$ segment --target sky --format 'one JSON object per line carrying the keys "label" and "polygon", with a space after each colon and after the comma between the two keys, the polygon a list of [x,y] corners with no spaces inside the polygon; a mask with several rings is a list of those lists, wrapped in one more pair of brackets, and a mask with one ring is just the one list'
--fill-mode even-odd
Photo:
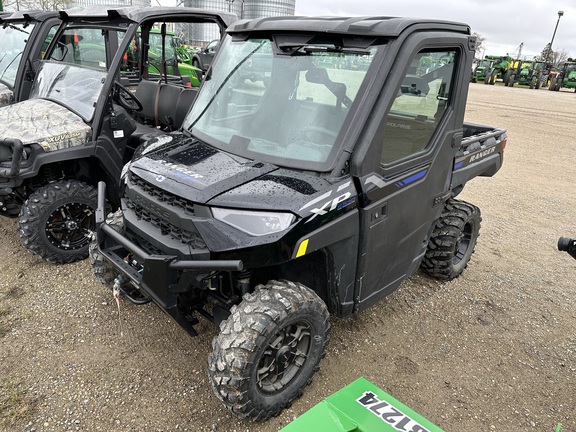
{"label": "sky", "polygon": [[[554,38],[553,50],[566,50],[570,56],[576,57],[576,0],[557,0],[553,1],[531,0],[396,0],[296,0],[296,15],[323,16],[329,15],[344,16],[395,16],[429,18],[463,22],[469,25],[472,31],[483,35],[486,39],[484,43],[485,55],[494,55],[517,54],[521,43],[523,43],[522,55],[538,55],[551,40],[557,23],[558,27]],[[558,20],[558,11],[563,11],[564,15]]]}

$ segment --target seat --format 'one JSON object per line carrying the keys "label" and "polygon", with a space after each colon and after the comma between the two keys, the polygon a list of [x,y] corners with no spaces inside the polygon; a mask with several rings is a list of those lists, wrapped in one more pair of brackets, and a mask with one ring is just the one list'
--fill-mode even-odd
{"label": "seat", "polygon": [[135,94],[138,100],[142,103],[143,109],[137,115],[146,123],[154,123],[155,119],[154,113],[159,90],[159,83],[157,82],[146,80],[141,80],[138,85]]}
{"label": "seat", "polygon": [[198,94],[199,88],[184,88],[180,94],[177,102],[175,110],[174,123],[174,128],[179,129],[182,125],[186,116],[194,103],[196,98]]}

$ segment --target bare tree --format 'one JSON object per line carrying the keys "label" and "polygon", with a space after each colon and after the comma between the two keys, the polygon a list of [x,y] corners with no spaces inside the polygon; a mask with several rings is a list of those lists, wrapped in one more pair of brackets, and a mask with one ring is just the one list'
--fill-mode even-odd
{"label": "bare tree", "polygon": [[476,53],[480,53],[483,52],[483,46],[486,40],[486,37],[483,35],[476,32],[472,32],[474,33],[472,35],[476,37]]}
{"label": "bare tree", "polygon": [[552,55],[554,65],[558,66],[563,63],[566,62],[569,56],[569,52],[563,49],[557,51],[553,51],[553,57]]}
{"label": "bare tree", "polygon": [[29,10],[60,10],[66,8],[70,0],[4,0],[4,8],[6,11]]}
{"label": "bare tree", "polygon": [[541,56],[542,59],[551,63],[555,66],[558,66],[563,63],[567,60],[569,56],[569,52],[563,49],[560,49],[556,51],[550,49],[550,43],[548,43],[542,51]]}

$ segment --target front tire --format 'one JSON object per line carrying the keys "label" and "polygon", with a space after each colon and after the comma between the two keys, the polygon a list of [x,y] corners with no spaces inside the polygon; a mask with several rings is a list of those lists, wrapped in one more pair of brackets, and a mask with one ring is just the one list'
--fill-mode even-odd
{"label": "front tire", "polygon": [[95,212],[97,205],[97,191],[91,186],[76,180],[63,180],[46,185],[32,193],[21,208],[18,232],[24,246],[32,253],[51,263],[59,264],[70,263],[86,258],[88,254],[88,248],[95,225]]}
{"label": "front tire", "polygon": [[481,220],[481,214],[479,208],[469,203],[451,198],[446,204],[441,217],[436,221],[436,225],[430,238],[425,256],[421,265],[421,269],[430,276],[445,280],[451,280],[459,276],[467,266],[474,251],[479,235]]}
{"label": "front tire", "polygon": [[265,420],[280,413],[282,409],[289,407],[296,398],[300,397],[304,388],[311,383],[313,374],[319,369],[319,361],[324,356],[329,337],[329,314],[325,304],[313,291],[301,284],[287,281],[270,281],[265,285],[258,285],[254,292],[245,295],[241,303],[231,309],[231,314],[220,326],[221,332],[213,341],[213,351],[208,360],[210,381],[217,396],[231,412],[241,417]]}

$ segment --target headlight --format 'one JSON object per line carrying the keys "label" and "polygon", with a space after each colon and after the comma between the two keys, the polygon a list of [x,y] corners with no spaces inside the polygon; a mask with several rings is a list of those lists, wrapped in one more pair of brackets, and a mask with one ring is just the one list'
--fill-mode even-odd
{"label": "headlight", "polygon": [[248,234],[254,236],[262,236],[282,231],[289,227],[295,221],[295,216],[289,213],[276,213],[270,212],[248,211],[232,209],[218,208],[212,208],[212,212],[215,219],[219,220]]}

